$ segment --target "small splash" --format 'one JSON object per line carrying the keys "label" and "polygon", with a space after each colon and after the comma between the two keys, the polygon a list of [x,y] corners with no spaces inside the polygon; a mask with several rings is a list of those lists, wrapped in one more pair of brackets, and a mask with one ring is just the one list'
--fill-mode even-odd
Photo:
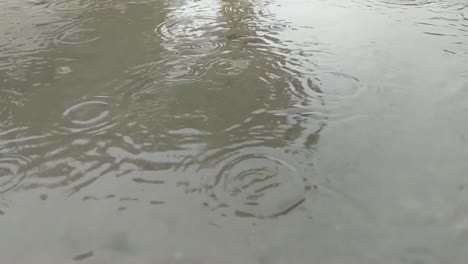
{"label": "small splash", "polygon": [[71,73],[72,71],[71,67],[67,66],[62,66],[58,68],[57,67],[56,72],[59,74],[63,75]]}
{"label": "small splash", "polygon": [[[214,40],[206,39],[195,41],[190,45],[190,48],[197,51],[198,52],[208,52],[220,49],[221,48],[224,46],[224,43],[216,38],[212,39]],[[182,45],[181,48],[184,48],[185,46],[186,45]]]}
{"label": "small splash", "polygon": [[192,77],[190,76],[195,76],[199,75],[196,68],[195,68],[189,64],[185,64],[181,63],[180,64],[174,63],[175,64],[170,63],[173,65],[168,65],[166,66],[170,66],[167,70],[166,75],[169,81],[170,80],[189,79]]}

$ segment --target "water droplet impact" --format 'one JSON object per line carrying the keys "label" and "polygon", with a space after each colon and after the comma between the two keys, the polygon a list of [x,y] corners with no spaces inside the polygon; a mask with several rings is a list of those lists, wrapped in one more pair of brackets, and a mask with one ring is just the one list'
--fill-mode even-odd
{"label": "water droplet impact", "polygon": [[57,68],[56,72],[59,74],[64,75],[72,72],[72,71],[71,67],[67,66],[63,66],[58,68]]}
{"label": "water droplet impact", "polygon": [[218,205],[225,204],[232,208],[237,216],[269,217],[273,217],[285,214],[289,212],[300,204],[305,200],[304,188],[303,184],[294,168],[283,161],[268,155],[262,154],[245,154],[228,157],[226,160],[221,161],[220,170],[215,179],[215,183],[207,188],[211,190],[211,197],[218,202]]}
{"label": "water droplet impact", "polygon": [[100,37],[97,32],[93,29],[88,28],[90,29],[70,29],[62,33],[57,36],[56,41],[57,44],[74,45],[84,44],[92,42],[98,40]]}
{"label": "water droplet impact", "polygon": [[90,134],[102,132],[114,126],[115,125],[115,121],[111,111],[109,102],[105,101],[108,97],[100,96],[100,97],[80,102],[66,109],[62,115],[63,121],[55,131],[58,133],[73,133],[84,132]]}

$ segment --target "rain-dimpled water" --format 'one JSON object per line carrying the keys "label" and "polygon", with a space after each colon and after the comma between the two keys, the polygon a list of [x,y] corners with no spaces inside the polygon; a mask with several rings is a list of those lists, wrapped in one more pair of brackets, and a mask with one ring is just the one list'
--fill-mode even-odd
{"label": "rain-dimpled water", "polygon": [[5,0],[0,2],[0,263],[41,263],[256,264],[367,264],[468,264],[468,3],[459,0]]}

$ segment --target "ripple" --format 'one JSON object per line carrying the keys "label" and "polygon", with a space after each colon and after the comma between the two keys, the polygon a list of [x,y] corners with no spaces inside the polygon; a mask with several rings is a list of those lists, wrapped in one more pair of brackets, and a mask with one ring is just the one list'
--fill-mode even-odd
{"label": "ripple", "polygon": [[429,4],[433,3],[432,2],[431,0],[380,0],[380,2],[386,4],[390,5],[407,6],[421,6]]}
{"label": "ripple", "polygon": [[[35,60],[37,55],[47,50],[50,40],[50,36],[55,30],[57,25],[64,22],[62,18],[56,14],[45,12],[37,12],[37,10],[27,8],[23,6],[22,7],[2,15],[1,24],[2,38],[0,38],[0,70],[5,64],[6,68],[17,66],[22,66],[31,61]],[[28,19],[20,19],[18,18],[27,18]]]}
{"label": "ripple", "polygon": [[88,9],[92,7],[93,3],[92,1],[78,1],[74,0],[70,1],[57,0],[54,0],[45,2],[45,7],[53,10],[65,12],[71,12],[80,11]]}
{"label": "ripple", "polygon": [[294,167],[284,161],[269,154],[263,154],[260,148],[251,148],[247,154],[245,149],[232,153],[222,158],[216,166],[217,173],[214,181],[206,186],[209,195],[216,204],[215,209],[226,207],[231,208],[237,216],[242,216],[258,217],[262,218],[275,217],[288,213],[302,203],[305,199],[305,191],[304,184]]}
{"label": "ripple", "polygon": [[27,158],[22,156],[16,155],[6,155],[0,159],[0,194],[7,192],[18,187],[24,179],[26,177],[26,173],[28,165],[31,161]]}
{"label": "ripple", "polygon": [[[66,0],[68,1],[60,0],[53,0],[51,1],[42,1],[45,7],[52,10],[62,12],[78,13],[87,10],[111,9],[121,9],[129,3],[125,1],[107,0],[101,0],[97,1],[91,0]],[[144,0],[140,1],[132,1],[132,3],[145,3],[154,2],[154,0]]]}
{"label": "ripple", "polygon": [[169,58],[144,64],[135,67],[129,71],[130,74],[137,76],[141,79],[149,79],[159,83],[190,83],[198,80],[204,76],[207,72],[202,67],[198,67],[196,62],[190,58],[181,58],[171,57]]}
{"label": "ripple", "polygon": [[92,42],[97,40],[101,37],[100,36],[95,30],[96,29],[88,28],[84,28],[80,29],[76,28],[74,29],[70,29],[60,34],[56,37],[55,42],[56,44],[75,45],[84,44]]}
{"label": "ripple", "polygon": [[105,101],[106,97],[102,96],[100,97],[96,97],[91,100],[80,102],[70,107],[62,113],[62,118],[63,122],[55,132],[61,133],[66,132],[77,133],[81,132],[88,133],[97,133],[102,132],[114,126],[115,124],[111,113],[109,102]]}
{"label": "ripple", "polygon": [[200,73],[198,72],[196,68],[195,68],[190,65],[181,63],[179,64],[173,63],[175,64],[169,65],[168,64],[169,67],[166,72],[166,76],[168,80],[176,80],[185,79],[191,81],[193,81],[199,78]]}
{"label": "ripple", "polygon": [[70,108],[64,112],[64,116],[71,117],[70,122],[77,125],[90,125],[97,122],[102,119],[106,117],[109,113],[109,111],[103,111],[95,116],[80,120],[79,118],[74,118],[72,117],[77,116],[76,112],[86,107],[87,108],[99,108],[106,107],[107,103],[106,102],[98,101],[87,101],[89,102],[84,102],[74,106]]}
{"label": "ripple", "polygon": [[360,84],[358,79],[350,75],[338,72],[319,72],[308,78],[303,81],[303,86],[306,87],[306,92],[310,95],[315,95],[320,94],[324,99],[327,104],[334,101],[340,101],[352,98],[356,96],[361,92],[362,88]]}
{"label": "ripple", "polygon": [[204,56],[209,53],[220,50],[225,44],[226,40],[223,33],[226,27],[223,23],[218,21],[215,17],[208,16],[204,17],[194,16],[196,17],[187,17],[182,14],[176,14],[165,21],[156,27],[155,32],[164,40],[163,44],[165,49],[173,54],[185,55],[189,56],[193,55]]}
{"label": "ripple", "polygon": [[12,118],[12,113],[15,108],[22,107],[24,104],[25,99],[22,93],[18,91],[11,89],[3,89],[1,90],[0,91],[0,115],[1,119],[0,124],[5,121],[10,120],[8,119]]}
{"label": "ripple", "polygon": [[158,0],[136,0],[130,1],[108,0],[101,0],[97,1],[93,0],[52,0],[42,1],[38,0],[38,4],[45,7],[50,10],[56,11],[57,12],[78,13],[89,10],[95,11],[98,10],[108,9],[125,10],[128,5],[133,4],[148,4],[156,2]]}
{"label": "ripple", "polygon": [[221,22],[217,21],[216,17],[207,17],[201,16],[186,18],[182,18],[175,16],[165,20],[164,22],[160,24],[155,28],[155,32],[161,37],[165,40],[170,40],[188,38],[199,38],[221,30],[224,28]]}
{"label": "ripple", "polygon": [[214,40],[200,40],[198,41],[193,41],[190,45],[190,49],[195,50],[199,52],[207,52],[220,49],[220,48],[224,46],[224,45],[222,42]]}
{"label": "ripple", "polygon": [[209,69],[215,73],[215,74],[225,76],[235,76],[240,74],[246,70],[250,65],[251,63],[250,61],[245,59],[225,58],[218,58],[207,63],[207,69]]}

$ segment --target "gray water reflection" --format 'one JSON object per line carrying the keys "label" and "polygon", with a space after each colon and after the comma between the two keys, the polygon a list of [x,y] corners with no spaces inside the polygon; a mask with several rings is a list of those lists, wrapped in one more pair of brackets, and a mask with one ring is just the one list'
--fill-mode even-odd
{"label": "gray water reflection", "polygon": [[466,111],[468,6],[460,1],[416,0],[309,1],[299,0],[198,0],[194,1],[152,0],[50,0],[42,1],[3,1],[0,6],[0,258],[6,263],[228,263],[466,263],[466,175],[467,170]]}

